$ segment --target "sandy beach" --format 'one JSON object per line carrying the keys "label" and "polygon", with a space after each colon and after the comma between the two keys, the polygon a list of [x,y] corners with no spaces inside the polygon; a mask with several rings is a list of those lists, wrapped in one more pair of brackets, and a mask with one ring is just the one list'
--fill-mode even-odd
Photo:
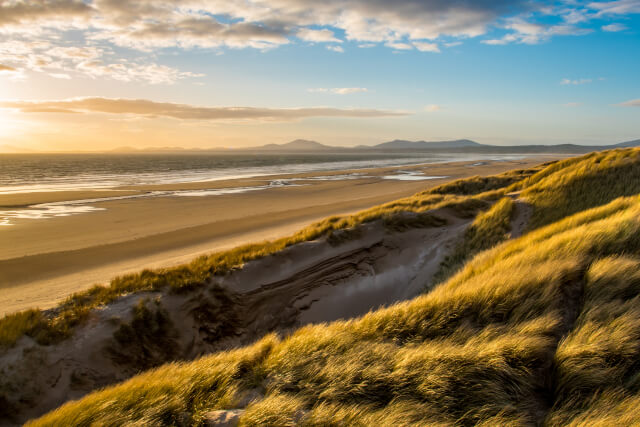
{"label": "sandy beach", "polygon": [[[10,226],[0,227],[0,314],[36,307],[45,308],[51,307],[67,296],[97,283],[106,283],[115,276],[149,268],[167,267],[184,263],[199,255],[236,246],[240,244],[285,236],[314,221],[332,215],[346,214],[406,196],[451,180],[476,175],[488,175],[535,165],[560,156],[538,156],[520,160],[442,163],[426,165],[325,172],[219,181],[123,187],[110,190],[7,194],[0,195],[0,210],[15,209],[35,204],[126,196],[131,198],[92,202],[88,205],[101,210],[74,215],[39,219],[16,219]],[[146,197],[150,192],[229,189],[265,186],[284,179],[295,184],[238,193],[193,197],[178,197],[174,195]],[[414,177],[420,174],[442,178],[423,180]],[[399,174],[410,178],[387,179]],[[348,176],[356,172],[363,176]]]}

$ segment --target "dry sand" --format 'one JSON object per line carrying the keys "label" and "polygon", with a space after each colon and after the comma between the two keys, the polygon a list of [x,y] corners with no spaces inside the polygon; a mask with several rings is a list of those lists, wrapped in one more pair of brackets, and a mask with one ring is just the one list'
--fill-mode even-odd
{"label": "dry sand", "polygon": [[[290,234],[305,225],[330,215],[351,213],[371,206],[407,196],[450,180],[476,175],[487,175],[538,164],[554,157],[539,156],[515,161],[500,161],[466,162],[360,170],[371,178],[334,181],[298,181],[305,186],[276,188],[238,194],[204,197],[155,197],[112,201],[90,204],[105,210],[72,216],[38,220],[19,220],[14,226],[0,227],[0,314],[34,307],[49,308],[73,292],[82,290],[96,283],[105,283],[115,276],[148,268],[171,266],[186,262],[198,255],[251,242],[275,238]],[[154,190],[205,189],[262,185],[280,177],[263,177],[225,181],[119,188],[114,191],[88,191],[7,195],[0,196],[0,207],[21,206],[37,203],[103,197],[107,194],[140,194]],[[386,180],[381,177],[399,170],[417,170],[431,176],[444,176],[448,178],[425,181]],[[301,178],[349,173],[349,170],[296,175]]]}

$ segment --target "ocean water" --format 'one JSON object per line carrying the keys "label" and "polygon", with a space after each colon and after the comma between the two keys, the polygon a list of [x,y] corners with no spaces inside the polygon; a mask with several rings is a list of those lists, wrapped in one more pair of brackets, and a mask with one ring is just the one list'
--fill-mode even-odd
{"label": "ocean water", "polygon": [[[112,200],[156,197],[200,197],[242,193],[286,186],[308,185],[300,181],[309,181],[286,175],[310,172],[324,172],[351,169],[362,169],[357,172],[347,174],[315,176],[309,180],[347,180],[367,177],[367,168],[435,163],[450,161],[477,160],[506,160],[520,157],[507,155],[492,155],[428,154],[386,153],[382,154],[220,154],[0,154],[0,194],[10,195],[20,193],[102,189],[111,189],[124,186],[214,181],[227,179],[278,175],[282,176],[262,185],[190,190],[149,191],[138,194],[38,204],[16,208],[0,209],[0,226],[10,226],[21,220],[39,220],[104,210],[99,203]],[[442,177],[425,175],[414,171],[398,171],[380,178],[391,180],[428,180]]]}
{"label": "ocean water", "polygon": [[516,156],[493,155],[429,154],[386,153],[382,154],[214,154],[0,154],[0,194],[20,193],[42,191],[59,191],[89,189],[106,189],[129,185],[199,182],[237,178],[339,170],[368,168],[463,160],[503,159]]}

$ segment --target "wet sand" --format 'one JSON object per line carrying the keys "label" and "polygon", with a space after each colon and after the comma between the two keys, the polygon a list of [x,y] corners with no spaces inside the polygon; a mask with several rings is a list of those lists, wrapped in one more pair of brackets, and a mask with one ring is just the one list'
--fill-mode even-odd
{"label": "wet sand", "polygon": [[[489,175],[513,169],[532,166],[560,156],[540,156],[515,161],[462,162],[348,171],[339,171],[206,182],[117,188],[113,191],[106,190],[50,193],[30,193],[0,196],[1,209],[35,204],[121,195],[143,195],[151,191],[173,191],[230,188],[264,185],[279,179],[306,178],[295,182],[298,186],[287,186],[243,193],[201,197],[147,197],[91,203],[90,205],[104,210],[69,216],[35,220],[17,219],[14,225],[0,228],[0,314],[34,307],[49,308],[70,294],[87,288],[96,283],[105,283],[115,276],[143,269],[179,265],[199,255],[248,243],[285,236],[314,221],[331,215],[351,213],[371,206],[407,196],[454,179],[476,175]],[[417,181],[387,180],[382,177],[399,171],[418,171],[430,176],[444,176],[448,178]],[[314,180],[313,177],[353,173],[364,173],[368,178],[337,180]]]}

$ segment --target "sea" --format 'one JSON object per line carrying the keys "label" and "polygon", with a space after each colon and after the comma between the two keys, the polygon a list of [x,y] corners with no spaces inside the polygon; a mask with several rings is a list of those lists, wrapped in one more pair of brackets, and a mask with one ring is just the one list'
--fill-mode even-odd
{"label": "sea", "polygon": [[[125,195],[20,206],[4,207],[0,204],[0,226],[14,225],[17,220],[41,219],[79,214],[105,209],[100,206],[100,202],[122,199],[165,196],[186,197],[197,197],[258,191],[281,186],[302,185],[295,177],[287,178],[287,175],[314,172],[321,172],[311,179],[324,180],[356,179],[366,177],[366,169],[384,167],[426,164],[455,161],[509,160],[520,159],[523,155],[439,153],[435,154],[402,152],[398,153],[384,153],[290,154],[280,153],[258,154],[212,154],[208,153],[144,154],[0,154],[0,195],[5,195],[5,200],[13,195],[24,193],[88,190],[108,190],[126,186],[204,182],[255,177],[278,176],[264,185],[188,190],[147,191],[133,195]],[[410,171],[399,171],[381,178],[401,180],[425,180],[443,177],[428,176]],[[330,174],[324,176],[320,173],[341,170],[356,170],[348,174]]]}
{"label": "sea", "polygon": [[505,160],[523,157],[516,155],[451,154],[444,153],[432,154],[419,153],[341,154],[0,154],[0,194],[52,191],[64,191],[90,189],[109,189],[124,186],[200,182],[275,175],[281,175],[352,169],[360,169],[471,160]]}

